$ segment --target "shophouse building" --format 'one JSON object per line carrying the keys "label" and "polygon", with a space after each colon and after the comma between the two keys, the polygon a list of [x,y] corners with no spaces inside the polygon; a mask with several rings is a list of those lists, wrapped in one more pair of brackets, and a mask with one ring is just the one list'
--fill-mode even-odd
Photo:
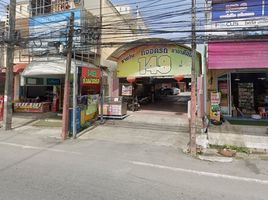
{"label": "shophouse building", "polygon": [[0,21],[0,95],[3,95],[4,93],[4,86],[5,78],[4,73],[2,73],[3,70],[5,65],[4,63],[5,59],[4,57],[5,53],[4,42],[4,36],[3,38],[4,32],[5,23],[4,21]]}
{"label": "shophouse building", "polygon": [[[14,70],[13,68],[14,76],[14,95],[13,97],[15,101],[19,99],[20,93],[20,74],[26,67],[29,62],[27,49],[23,48],[25,44],[22,38],[27,38],[29,33],[28,26],[28,22],[30,14],[29,5],[30,0],[23,0],[21,1],[17,1],[16,8],[16,18],[15,37],[16,41],[14,55]],[[0,88],[0,95],[4,94],[5,73],[6,61],[6,34],[7,29],[8,31],[9,21],[9,4],[5,8],[6,11],[4,16],[1,18],[2,23],[2,27],[1,40],[2,40],[0,52],[1,55],[0,60],[0,75],[1,79]]]}
{"label": "shophouse building", "polygon": [[[119,11],[109,0],[102,0],[102,8],[100,8],[100,1],[51,0],[34,0],[30,1],[18,1],[16,7],[16,28],[19,42],[16,46],[14,61],[14,100],[22,103],[39,101],[44,102],[51,102],[56,93],[59,99],[59,108],[61,108],[63,99],[64,80],[66,65],[66,57],[67,35],[69,28],[69,19],[72,11],[74,14],[74,28],[72,65],[71,74],[75,68],[79,68],[79,76],[84,76],[86,70],[81,69],[84,67],[91,68],[95,74],[99,74],[99,68],[103,70],[103,79],[106,96],[118,96],[118,80],[115,75],[116,67],[116,63],[107,60],[107,57],[116,49],[125,42],[134,40],[144,35],[142,31],[145,30],[145,25],[138,11],[133,19],[130,10],[126,12]],[[79,79],[80,89],[79,94],[95,94],[100,92],[100,83],[99,79],[93,83],[83,83],[83,79]],[[100,9],[102,9],[102,26],[100,20]]]}
{"label": "shophouse building", "polygon": [[268,59],[267,55],[268,49],[268,40],[266,28],[268,24],[268,5],[262,0],[244,0],[240,1],[218,0],[207,1],[207,11],[206,16],[207,20],[206,29],[208,41],[207,46],[207,113],[211,112],[212,99],[211,94],[215,97],[212,92],[220,92],[220,102],[221,114],[226,117],[237,118],[247,120],[254,118],[261,120],[267,119],[268,109]]}
{"label": "shophouse building", "polygon": [[[116,75],[116,71],[117,63],[109,60],[108,57],[121,46],[129,42],[148,37],[148,28],[138,8],[134,12],[132,7],[126,5],[120,6],[114,6],[110,0],[102,0],[102,26],[101,33],[102,37],[101,60],[100,62],[102,66],[107,68],[108,79],[107,80],[105,90],[105,96],[119,96],[119,81]],[[84,7],[92,12],[96,16],[100,16],[100,0],[92,0],[90,1],[84,1]]]}

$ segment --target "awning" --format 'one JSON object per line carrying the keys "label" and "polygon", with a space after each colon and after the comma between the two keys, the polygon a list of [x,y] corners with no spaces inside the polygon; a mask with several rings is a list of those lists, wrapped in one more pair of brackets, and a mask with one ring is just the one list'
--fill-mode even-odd
{"label": "awning", "polygon": [[[173,77],[177,75],[187,76],[191,74],[192,52],[191,48],[187,46],[178,44],[174,41],[160,38],[146,38],[126,43],[113,52],[107,59],[117,62],[117,66],[116,70],[118,78],[134,77],[138,78],[143,77]],[[201,54],[198,52],[196,52],[196,67],[198,75],[201,71]]]}
{"label": "awning", "polygon": [[[24,70],[28,65],[28,63],[18,63],[14,65],[13,68],[13,73],[20,73],[24,71]],[[6,72],[6,68],[0,68],[0,73],[5,73]]]}
{"label": "awning", "polygon": [[268,41],[254,41],[250,42],[228,42],[208,43],[208,69],[255,69],[259,68],[260,69],[264,69],[262,68],[268,69]]}
{"label": "awning", "polygon": [[14,73],[20,73],[24,71],[24,70],[28,65],[28,63],[18,63],[14,65],[13,70]]}
{"label": "awning", "polygon": [[[44,60],[45,59],[31,62],[25,70],[23,71],[22,76],[29,77],[47,76],[64,75],[66,71],[66,58],[62,58],[54,57],[56,58],[51,58]],[[73,73],[75,65],[76,66],[87,66],[93,68],[97,68],[94,64],[77,61],[72,60],[71,65],[71,73]]]}

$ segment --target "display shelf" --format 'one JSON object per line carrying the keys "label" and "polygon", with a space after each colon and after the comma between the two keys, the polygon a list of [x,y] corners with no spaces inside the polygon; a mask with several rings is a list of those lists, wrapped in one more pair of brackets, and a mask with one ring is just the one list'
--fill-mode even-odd
{"label": "display shelf", "polygon": [[238,86],[239,99],[238,100],[240,110],[245,114],[250,114],[248,115],[255,113],[254,108],[254,87],[253,83],[239,83]]}
{"label": "display shelf", "polygon": [[[126,115],[127,111],[127,104],[123,102],[123,98],[121,97],[106,97],[104,98],[103,111],[103,115],[108,116],[122,116]],[[99,113],[101,109],[99,104],[99,111]]]}

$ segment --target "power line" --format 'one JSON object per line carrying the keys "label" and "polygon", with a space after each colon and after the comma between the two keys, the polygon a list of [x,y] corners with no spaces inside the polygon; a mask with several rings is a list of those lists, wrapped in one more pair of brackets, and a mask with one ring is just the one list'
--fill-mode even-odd
{"label": "power line", "polygon": [[[164,12],[161,15],[157,14],[149,16],[145,19],[157,27],[149,30],[145,29],[144,30],[140,29],[131,29],[135,32],[140,30],[145,33],[141,33],[137,34],[137,35],[141,36],[145,34],[170,34],[170,33],[174,34],[189,33],[189,30],[183,30],[175,31],[172,29],[183,28],[184,28],[188,25],[186,24],[190,21],[184,20],[175,20],[175,19],[170,22],[167,23],[162,20],[167,20],[167,21],[177,16],[184,16],[188,13],[189,15],[188,10],[186,12],[185,10],[180,12],[176,11],[172,13],[168,12]],[[105,36],[110,37],[107,39],[130,39],[133,37],[132,32],[128,29],[121,28],[117,27],[117,25],[125,21],[121,20],[117,20],[119,21],[111,21],[111,23],[104,24],[102,29],[100,30],[105,30],[104,35]],[[200,28],[197,32],[198,33],[202,33],[217,32],[214,30],[209,30]],[[220,31],[242,31],[233,29],[232,30],[226,29],[220,29]],[[42,39],[53,39],[53,37],[42,37]],[[36,38],[31,37],[27,38],[30,40],[34,40]],[[200,23],[204,22],[205,20],[203,17],[200,21]],[[266,27],[263,27],[262,30],[266,30]],[[204,9],[203,9],[199,11],[202,13]],[[90,27],[85,27],[83,28],[92,28]],[[155,11],[156,10],[151,10],[151,12]],[[135,22],[135,19],[131,20]],[[166,30],[160,30],[162,29],[168,29]],[[83,20],[83,17],[80,19]],[[250,29],[251,32],[253,30],[251,29]],[[25,28],[26,30],[27,32],[27,28]],[[113,37],[109,36],[113,35]],[[80,26],[82,28],[84,27]],[[260,30],[262,29],[257,29]],[[55,32],[57,31],[56,29]]]}

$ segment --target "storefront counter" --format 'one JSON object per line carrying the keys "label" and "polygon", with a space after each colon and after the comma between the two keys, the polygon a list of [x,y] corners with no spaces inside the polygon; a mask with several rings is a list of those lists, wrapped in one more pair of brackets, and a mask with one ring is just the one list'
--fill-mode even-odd
{"label": "storefront counter", "polygon": [[18,103],[14,103],[14,112],[24,112],[41,113],[50,111],[50,107],[51,103],[49,102],[32,103],[25,103],[22,102]]}
{"label": "storefront counter", "polygon": [[[123,101],[122,97],[105,97],[103,107],[103,115],[106,116],[123,116],[127,114],[127,104],[123,102]],[[99,113],[101,109],[100,105],[99,104]]]}

